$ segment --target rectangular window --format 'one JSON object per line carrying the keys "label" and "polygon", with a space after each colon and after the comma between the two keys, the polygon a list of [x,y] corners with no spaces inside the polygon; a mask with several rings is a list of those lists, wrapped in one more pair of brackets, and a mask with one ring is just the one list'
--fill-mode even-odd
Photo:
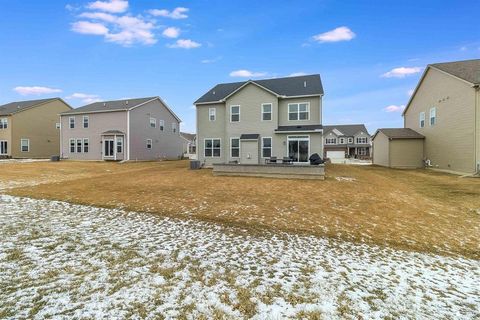
{"label": "rectangular window", "polygon": [[272,104],[270,103],[264,103],[266,104],[262,104],[262,120],[264,121],[268,121],[272,120]]}
{"label": "rectangular window", "polygon": [[425,112],[420,112],[419,119],[419,124],[420,128],[424,128],[425,126]]}
{"label": "rectangular window", "polygon": [[160,131],[164,131],[164,120],[159,120],[159,125]]}
{"label": "rectangular window", "polygon": [[88,153],[89,151],[89,140],[88,138],[84,138],[83,141],[83,151],[84,153]]}
{"label": "rectangular window", "polygon": [[351,137],[348,138],[348,143],[353,143],[354,139]]}
{"label": "rectangular window", "polygon": [[221,153],[221,143],[220,139],[205,139],[204,148],[204,153],[205,157],[220,157]]}
{"label": "rectangular window", "polygon": [[117,153],[123,153],[123,137],[117,137],[116,145],[117,151]]}
{"label": "rectangular window", "polygon": [[300,120],[309,120],[309,110],[310,108],[309,103],[294,103],[288,105],[288,111],[289,115],[288,119],[291,121]]}
{"label": "rectangular window", "polygon": [[175,133],[177,132],[177,124],[176,123],[172,123],[172,132]]}
{"label": "rectangular window", "polygon": [[240,156],[240,139],[238,138],[231,138],[231,157],[234,158],[239,158]]}
{"label": "rectangular window", "polygon": [[262,157],[265,158],[270,158],[272,154],[272,138],[270,137],[263,137],[262,140]]}
{"label": "rectangular window", "polygon": [[0,129],[7,129],[8,127],[8,119],[6,118],[1,118],[0,121]]}
{"label": "rectangular window", "polygon": [[152,128],[156,128],[156,119],[154,118],[150,118],[150,127]]}
{"label": "rectangular window", "polygon": [[77,153],[81,153],[82,151],[82,139],[78,139],[76,140],[77,144]]}
{"label": "rectangular window", "polygon": [[336,144],[337,142],[336,138],[326,138],[325,140],[325,144]]}
{"label": "rectangular window", "polygon": [[436,123],[436,107],[434,107],[430,109],[430,126],[434,126]]}
{"label": "rectangular window", "polygon": [[240,122],[240,107],[239,105],[235,105],[230,107],[231,118],[231,122]]}
{"label": "rectangular window", "polygon": [[151,148],[152,150],[152,139],[147,139],[146,142],[146,148],[150,150]]}
{"label": "rectangular window", "polygon": [[362,147],[358,149],[358,155],[365,155],[367,154],[366,149],[367,148]]}
{"label": "rectangular window", "polygon": [[70,129],[74,129],[75,127],[75,117],[70,117],[69,120],[69,125]]}
{"label": "rectangular window", "polygon": [[60,129],[61,127],[61,123],[56,123],[55,125],[56,129]]}
{"label": "rectangular window", "polygon": [[340,138],[339,141],[340,144],[345,144],[345,138]]}
{"label": "rectangular window", "polygon": [[366,144],[367,142],[367,137],[357,137],[356,139],[356,143],[359,144]]}
{"label": "rectangular window", "polygon": [[70,153],[75,153],[75,139],[70,139]]}
{"label": "rectangular window", "polygon": [[209,108],[209,121],[215,121],[216,119],[216,108]]}
{"label": "rectangular window", "polygon": [[1,141],[0,142],[0,155],[6,155],[8,152],[8,142],[4,140],[3,140]]}
{"label": "rectangular window", "polygon": [[29,152],[29,139],[21,139],[21,152]]}
{"label": "rectangular window", "polygon": [[89,126],[89,116],[83,116],[83,128],[88,128]]}

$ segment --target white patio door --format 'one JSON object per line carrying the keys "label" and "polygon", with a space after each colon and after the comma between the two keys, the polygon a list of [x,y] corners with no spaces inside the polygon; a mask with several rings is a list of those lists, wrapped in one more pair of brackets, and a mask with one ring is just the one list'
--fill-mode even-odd
{"label": "white patio door", "polygon": [[308,162],[309,157],[309,153],[310,137],[308,136],[287,136],[288,145],[287,143],[288,151],[288,156],[295,162]]}
{"label": "white patio door", "polygon": [[0,142],[0,155],[7,155],[8,153],[8,142],[4,140],[3,140],[1,141]]}
{"label": "white patio door", "polygon": [[104,140],[104,156],[107,157],[113,157],[114,155],[114,140],[108,139],[110,140]]}

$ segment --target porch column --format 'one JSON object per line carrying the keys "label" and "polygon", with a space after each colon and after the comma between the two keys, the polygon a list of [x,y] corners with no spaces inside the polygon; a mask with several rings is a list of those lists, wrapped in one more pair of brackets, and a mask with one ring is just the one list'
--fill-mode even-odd
{"label": "porch column", "polygon": [[116,146],[117,142],[117,137],[118,136],[114,135],[114,142],[113,140],[114,144],[113,146],[114,150],[114,159],[116,162],[117,158],[117,150]]}

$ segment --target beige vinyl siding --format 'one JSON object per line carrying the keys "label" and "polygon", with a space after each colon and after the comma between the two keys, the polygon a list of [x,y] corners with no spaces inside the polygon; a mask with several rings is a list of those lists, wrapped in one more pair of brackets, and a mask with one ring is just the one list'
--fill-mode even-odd
{"label": "beige vinyl siding", "polygon": [[[204,163],[208,166],[214,163],[224,163],[227,156],[226,152],[230,150],[224,148],[226,139],[225,134],[225,125],[226,117],[225,104],[209,104],[207,105],[197,105],[196,109],[197,113],[197,159]],[[204,157],[204,140],[207,138],[221,138],[221,157]],[[209,121],[209,108],[216,108],[216,121]],[[229,158],[229,151],[228,156]]]}
{"label": "beige vinyl siding", "polygon": [[378,132],[375,137],[373,141],[373,164],[387,167],[390,166],[389,151],[389,140],[387,136],[381,132]]}
{"label": "beige vinyl siding", "polygon": [[[59,113],[70,110],[70,107],[60,100],[54,100],[15,114],[11,117],[12,141],[9,147],[12,152],[12,157],[17,158],[48,158],[54,155],[60,155],[60,129],[56,129],[56,123],[60,122]],[[21,152],[20,145],[21,139],[29,139],[29,152]]]}
{"label": "beige vinyl siding", "polygon": [[480,172],[480,88],[477,88],[476,97],[476,148],[476,155],[477,153],[476,160],[476,168],[477,172]]}
{"label": "beige vinyl siding", "polygon": [[404,169],[423,168],[423,157],[424,143],[423,139],[396,139],[390,140],[389,147],[389,151],[390,167],[395,168],[406,168]]}
{"label": "beige vinyl siding", "polygon": [[[425,157],[430,159],[434,168],[469,173],[475,172],[475,91],[470,84],[435,69],[429,68],[405,114],[405,127],[410,128],[425,136]],[[430,111],[431,107],[436,107],[436,125],[430,126]],[[420,112],[425,112],[425,127],[420,129],[419,118]]]}
{"label": "beige vinyl siding", "polygon": [[[322,122],[321,100],[319,96],[315,97],[299,98],[293,98],[279,99],[278,112],[278,123],[280,126],[295,125],[310,125],[321,124]],[[309,103],[310,107],[310,116],[309,120],[302,120],[290,121],[288,117],[288,104],[295,103],[303,103],[305,102]]]}

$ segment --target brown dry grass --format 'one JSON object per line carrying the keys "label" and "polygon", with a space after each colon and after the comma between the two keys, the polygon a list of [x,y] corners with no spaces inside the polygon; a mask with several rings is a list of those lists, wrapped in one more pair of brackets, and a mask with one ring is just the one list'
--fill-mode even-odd
{"label": "brown dry grass", "polygon": [[[480,179],[465,178],[422,170],[396,170],[370,166],[328,165],[326,181],[313,181],[239,177],[213,177],[210,170],[189,171],[186,161],[139,163],[119,164],[115,163],[79,162],[5,164],[0,167],[0,183],[13,179],[20,181],[34,180],[41,185],[16,188],[8,191],[11,195],[70,201],[76,203],[107,207],[120,207],[131,210],[152,212],[168,216],[189,217],[257,230],[271,229],[339,238],[352,241],[379,244],[403,249],[444,254],[455,254],[478,259],[480,255]],[[355,181],[338,181],[335,177],[351,177]]]}

